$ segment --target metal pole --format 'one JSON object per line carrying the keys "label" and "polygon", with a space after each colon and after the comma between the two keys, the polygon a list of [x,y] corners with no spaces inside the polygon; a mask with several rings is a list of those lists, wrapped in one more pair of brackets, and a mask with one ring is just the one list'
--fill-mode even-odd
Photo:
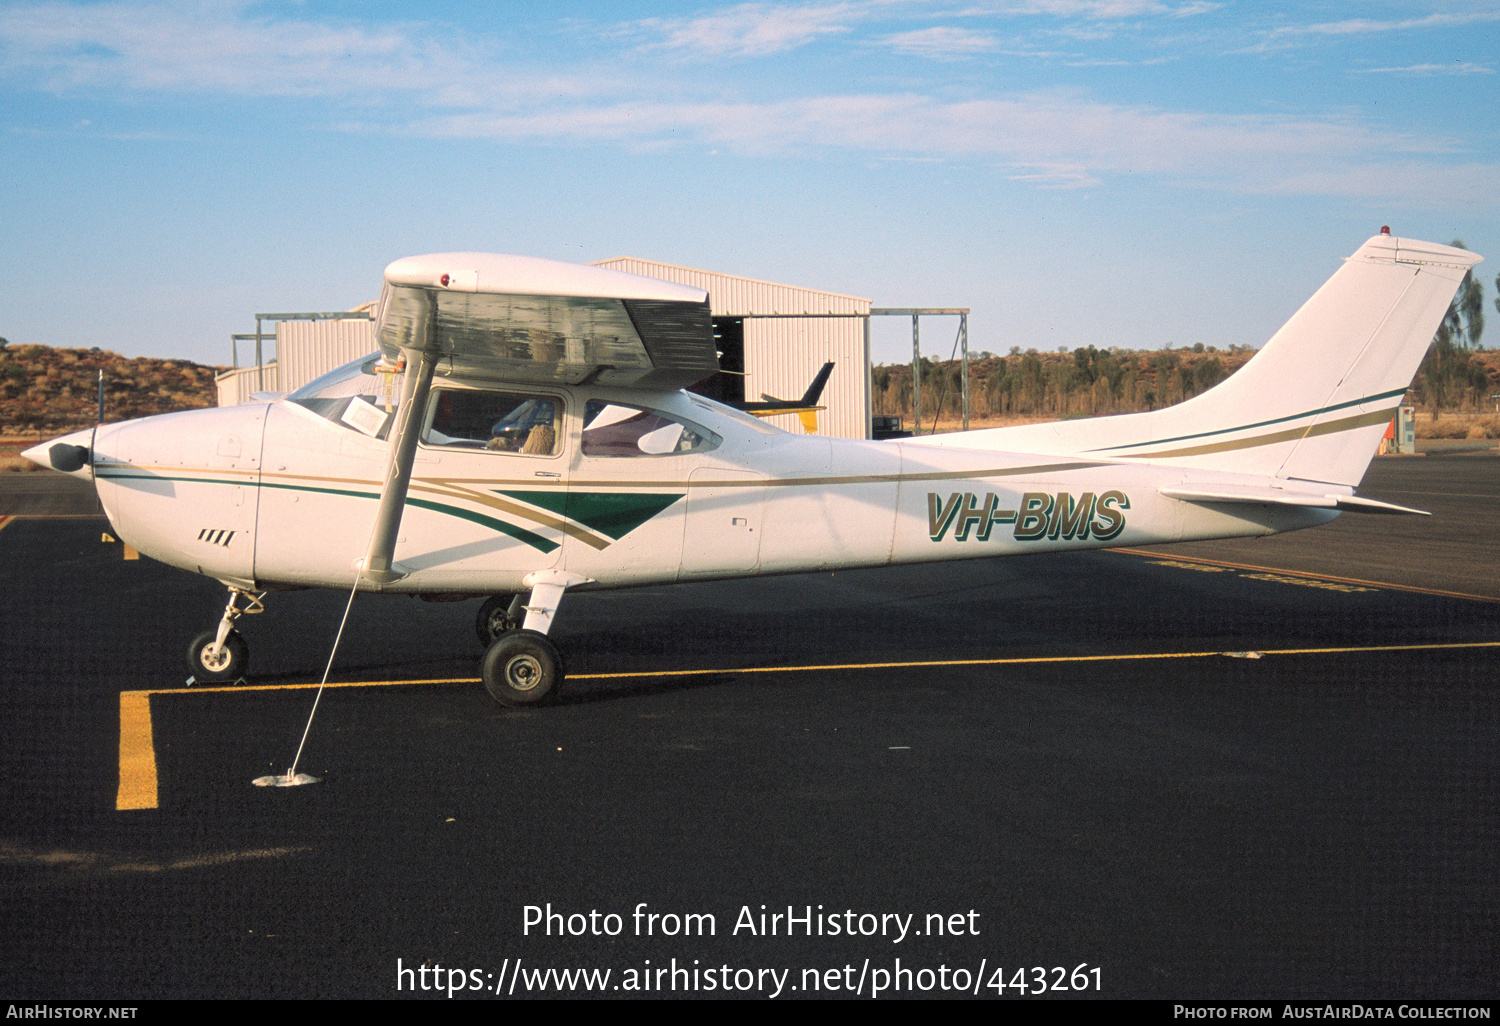
{"label": "metal pole", "polygon": [[921,429],[921,375],[919,333],[919,315],[914,313],[912,317],[913,337],[913,396],[914,418],[914,435],[920,435]]}
{"label": "metal pole", "polygon": [[962,427],[964,431],[969,430],[970,401],[969,394],[969,366],[967,314],[962,314],[960,318],[960,332],[962,360]]}
{"label": "metal pole", "polygon": [[96,422],[102,424],[104,413],[104,378],[103,369],[99,367],[98,374],[98,413]]}
{"label": "metal pole", "polygon": [[864,417],[865,439],[871,439],[873,432],[872,426],[873,406],[873,370],[871,354],[871,319],[867,313],[863,319],[863,357],[866,375],[866,391],[864,409]]}
{"label": "metal pole", "polygon": [[264,391],[263,367],[262,352],[262,320],[257,316],[255,345],[257,372],[257,391]]}

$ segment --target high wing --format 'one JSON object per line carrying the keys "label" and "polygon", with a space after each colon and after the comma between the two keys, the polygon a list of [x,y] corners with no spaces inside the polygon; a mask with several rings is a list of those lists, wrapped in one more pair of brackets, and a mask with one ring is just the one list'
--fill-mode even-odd
{"label": "high wing", "polygon": [[[384,353],[407,371],[374,528],[361,573],[376,588],[407,575],[392,559],[408,490],[430,384],[439,365],[449,374],[522,382],[591,383],[642,388],[679,389],[718,371],[707,293],[703,290],[619,271],[527,257],[477,253],[443,253],[404,258],[387,265],[375,332]],[[539,581],[540,593],[555,601],[566,585]]]}
{"label": "high wing", "polygon": [[401,351],[428,353],[441,361],[445,373],[528,382],[595,383],[628,387],[678,389],[719,371],[706,292],[696,288],[613,270],[527,257],[477,253],[443,253],[404,258],[388,265],[377,315],[377,339],[388,356],[397,357]]}

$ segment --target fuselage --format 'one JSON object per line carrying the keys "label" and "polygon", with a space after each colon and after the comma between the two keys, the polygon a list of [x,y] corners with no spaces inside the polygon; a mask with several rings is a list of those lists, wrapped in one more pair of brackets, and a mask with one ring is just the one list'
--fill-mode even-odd
{"label": "fuselage", "polygon": [[[1322,524],[1337,514],[1325,509],[1205,506],[1163,497],[1157,490],[1181,480],[1182,470],[1138,463],[794,435],[690,393],[436,381],[394,552],[400,576],[384,590],[417,593],[485,594],[523,590],[522,578],[538,570],[560,569],[609,587],[1274,533]],[[244,588],[350,587],[370,536],[391,448],[374,414],[331,413],[316,403],[279,401],[153,417],[99,428],[91,439],[98,496],[119,537],[149,557]],[[444,419],[485,404],[514,411],[484,430]]]}

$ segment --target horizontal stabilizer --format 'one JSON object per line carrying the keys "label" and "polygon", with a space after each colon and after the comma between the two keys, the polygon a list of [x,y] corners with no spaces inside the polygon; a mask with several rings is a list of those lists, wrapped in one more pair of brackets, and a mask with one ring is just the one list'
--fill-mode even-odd
{"label": "horizontal stabilizer", "polygon": [[1388,514],[1430,515],[1428,512],[1351,495],[1311,492],[1266,486],[1244,485],[1208,485],[1196,487],[1163,487],[1158,490],[1164,496],[1190,502],[1293,506],[1335,509],[1343,511]]}
{"label": "horizontal stabilizer", "polygon": [[1354,496],[1339,497],[1338,508],[1346,511],[1385,514],[1418,515],[1429,516],[1430,512]]}

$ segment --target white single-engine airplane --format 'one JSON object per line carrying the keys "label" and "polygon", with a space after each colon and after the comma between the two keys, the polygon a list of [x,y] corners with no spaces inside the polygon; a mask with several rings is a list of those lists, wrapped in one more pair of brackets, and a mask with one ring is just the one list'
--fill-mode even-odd
{"label": "white single-engine airplane", "polygon": [[1384,230],[1361,247],[1244,368],[1209,392],[1170,408],[1144,413],[890,441],[797,436],[683,389],[718,370],[706,293],[696,288],[598,268],[520,257],[457,252],[400,259],[388,266],[376,321],[381,353],[333,371],[285,397],[98,426],[28,450],[30,460],[93,482],[117,537],[154,559],[221,580],[231,593],[218,627],[193,641],[188,662],[198,680],[238,680],[247,665],[247,646],[234,624],[274,589],[324,587],[487,599],[479,613],[484,686],[503,705],[536,704],[555,695],[565,671],[548,633],[565,591],[1276,533],[1324,524],[1342,512],[1420,513],[1353,494],[1463,277],[1480,258],[1461,249],[1392,237]]}

